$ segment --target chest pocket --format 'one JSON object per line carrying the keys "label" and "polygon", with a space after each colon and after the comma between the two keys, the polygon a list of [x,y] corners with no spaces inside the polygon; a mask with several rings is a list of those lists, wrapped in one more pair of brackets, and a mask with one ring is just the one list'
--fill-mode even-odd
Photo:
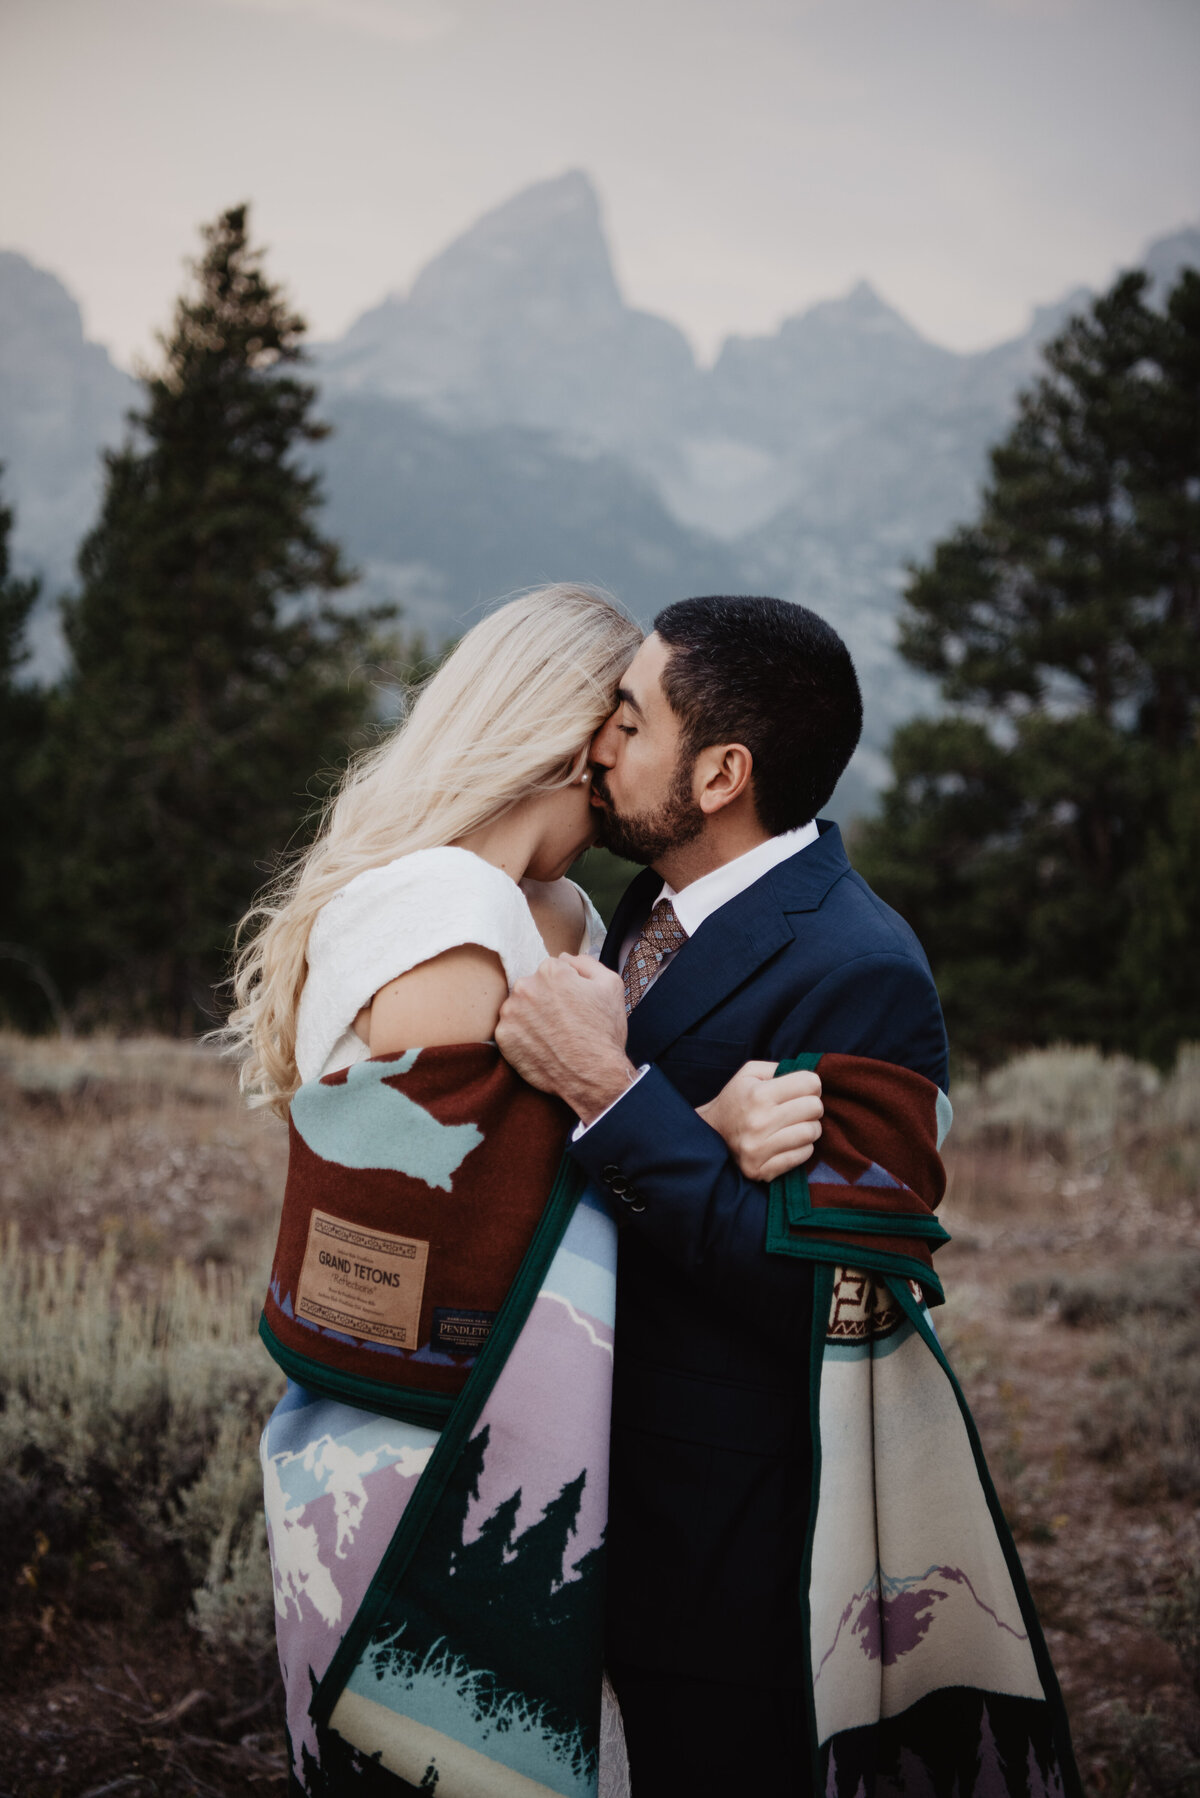
{"label": "chest pocket", "polygon": [[659,1065],[679,1092],[693,1105],[707,1104],[751,1055],[750,1047],[744,1042],[707,1038],[684,1038],[673,1044],[659,1059]]}

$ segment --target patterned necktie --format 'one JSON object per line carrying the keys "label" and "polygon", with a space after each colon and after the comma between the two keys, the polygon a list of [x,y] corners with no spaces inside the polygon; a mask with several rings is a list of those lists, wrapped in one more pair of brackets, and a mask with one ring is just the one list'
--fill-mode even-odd
{"label": "patterned necktie", "polygon": [[687,941],[687,933],[679,922],[670,900],[664,898],[657,902],[627,957],[623,972],[626,1012],[630,1012],[640,1001],[657,973],[663,959]]}

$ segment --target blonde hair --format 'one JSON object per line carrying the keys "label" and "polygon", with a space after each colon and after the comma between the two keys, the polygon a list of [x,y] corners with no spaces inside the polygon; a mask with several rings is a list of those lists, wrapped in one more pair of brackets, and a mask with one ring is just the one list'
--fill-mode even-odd
{"label": "blonde hair", "polygon": [[447,845],[532,794],[564,786],[578,773],[588,740],[614,707],[616,686],[642,638],[637,626],[603,593],[583,586],[549,585],[511,600],[474,625],[419,693],[401,724],[384,742],[353,761],[328,805],[316,838],[246,914],[238,928],[238,943],[257,922],[259,928],[238,954],[233,980],[235,1007],[219,1037],[240,1059],[240,1085],[251,1101],[284,1113],[300,1081],[295,1061],[297,1011],[307,972],[307,947],[312,924],[324,904],[357,875],[414,851]]}

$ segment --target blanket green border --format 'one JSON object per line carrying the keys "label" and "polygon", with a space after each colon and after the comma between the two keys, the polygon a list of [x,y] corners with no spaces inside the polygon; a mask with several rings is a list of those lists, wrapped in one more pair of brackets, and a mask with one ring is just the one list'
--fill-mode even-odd
{"label": "blanket green border", "polygon": [[451,1474],[500,1373],[528,1317],[543,1280],[587,1183],[585,1174],[569,1156],[564,1156],[532,1239],[487,1340],[476,1361],[362,1601],[313,1696],[309,1714],[318,1727],[327,1724],[349,1678],[371,1638],[391,1594],[410,1563]]}
{"label": "blanket green border", "polygon": [[814,1795],[824,1792],[825,1784],[821,1776],[821,1755],[818,1743],[811,1642],[812,1630],[810,1597],[816,1520],[819,1503],[822,1463],[820,1427],[820,1388],[826,1337],[833,1292],[835,1264],[830,1260],[814,1267],[809,1373],[809,1408],[812,1469],[808,1522],[801,1566],[799,1599],[801,1616],[803,1662],[805,1670],[804,1690],[810,1762],[811,1791]]}
{"label": "blanket green border", "polygon": [[264,1314],[260,1317],[258,1332],[268,1352],[289,1378],[320,1395],[399,1420],[433,1427],[450,1417],[456,1400],[448,1395],[406,1391],[394,1383],[351,1374],[326,1367],[312,1358],[290,1349],[280,1342],[272,1330]]}
{"label": "blanket green border", "polygon": [[[839,1230],[928,1239],[934,1251],[950,1240],[950,1235],[935,1217],[922,1218],[857,1207],[831,1209],[813,1208],[806,1168],[802,1165],[773,1180],[768,1187],[765,1251],[831,1265],[847,1265],[888,1276],[917,1280],[934,1306],[944,1303],[944,1291],[937,1275],[925,1261],[891,1250],[834,1244],[811,1237],[809,1231]],[[797,1071],[818,1071],[823,1053],[806,1053],[777,1063],[775,1078]]]}
{"label": "blanket green border", "polygon": [[870,1249],[856,1243],[853,1247],[784,1234],[781,1238],[773,1234],[769,1213],[766,1246],[768,1251],[835,1267],[842,1266],[880,1274],[885,1279],[915,1280],[924,1290],[932,1304],[939,1305],[945,1302],[944,1290],[937,1274],[921,1261],[890,1251]]}

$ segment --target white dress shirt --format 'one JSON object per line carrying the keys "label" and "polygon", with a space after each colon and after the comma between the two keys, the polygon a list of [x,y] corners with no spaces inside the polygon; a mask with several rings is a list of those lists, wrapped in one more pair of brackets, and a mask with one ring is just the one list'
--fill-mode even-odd
{"label": "white dress shirt", "polygon": [[[670,884],[665,882],[654,902],[669,899],[679,922],[690,939],[707,919],[771,870],[817,841],[820,833],[814,820],[796,829],[770,838],[732,860],[717,867],[677,892]],[[641,932],[641,925],[631,930],[621,945],[619,965],[621,972]],[[572,1134],[575,1141],[622,1100],[624,1092],[587,1125],[580,1123]],[[647,987],[647,992],[679,950],[663,955]],[[638,1070],[626,1093],[647,1072],[648,1063]]]}

